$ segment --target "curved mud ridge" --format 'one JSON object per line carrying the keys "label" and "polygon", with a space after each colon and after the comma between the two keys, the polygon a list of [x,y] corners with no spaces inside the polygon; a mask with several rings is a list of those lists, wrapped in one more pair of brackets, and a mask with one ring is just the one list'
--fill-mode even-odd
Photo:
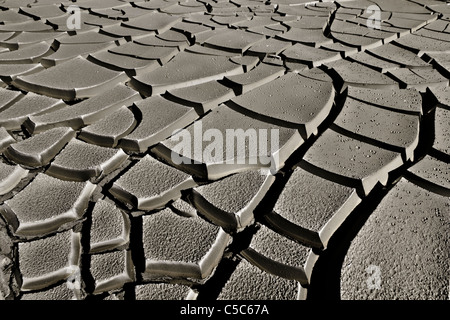
{"label": "curved mud ridge", "polygon": [[60,1],[5,0],[0,6],[0,257],[0,299],[16,300],[241,300],[339,300],[380,299],[445,300],[449,298],[450,260],[450,86],[450,9],[444,2],[432,0],[310,2],[299,0],[251,1],[241,0],[219,1],[206,0],[160,1],[94,0]]}

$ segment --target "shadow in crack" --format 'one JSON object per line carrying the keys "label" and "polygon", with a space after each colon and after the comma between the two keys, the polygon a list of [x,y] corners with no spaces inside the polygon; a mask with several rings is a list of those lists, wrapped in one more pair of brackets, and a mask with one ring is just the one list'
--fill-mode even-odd
{"label": "shadow in crack", "polygon": [[407,169],[419,161],[426,155],[433,151],[432,147],[435,135],[434,126],[436,101],[427,93],[422,93],[423,109],[423,114],[420,125],[419,142],[414,154],[414,161],[406,163],[389,174],[389,179],[386,187],[379,184],[369,193],[344,222],[330,239],[327,247],[323,252],[318,252],[319,258],[315,264],[311,277],[307,295],[307,300],[341,300],[341,294],[340,290],[341,284],[341,270],[345,257],[353,239],[355,238],[369,217],[383,199],[395,185],[405,174]]}
{"label": "shadow in crack", "polygon": [[311,277],[307,295],[307,300],[340,300],[340,286],[341,268],[347,252],[350,246],[351,242],[356,236],[367,220],[383,198],[389,191],[390,188],[384,188],[378,184],[371,193],[361,203],[344,222],[331,238],[326,249],[322,252],[318,253],[319,257],[314,267]]}

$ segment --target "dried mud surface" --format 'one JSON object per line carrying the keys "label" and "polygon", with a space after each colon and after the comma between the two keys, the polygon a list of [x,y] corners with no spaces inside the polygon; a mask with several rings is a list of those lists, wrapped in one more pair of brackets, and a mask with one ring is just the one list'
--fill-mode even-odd
{"label": "dried mud surface", "polygon": [[[261,299],[278,300],[369,299],[448,300],[450,293],[450,6],[440,0],[367,1],[239,0],[161,0],[139,1],[117,0],[4,0],[0,5],[0,300],[180,300]],[[249,139],[246,145],[215,149],[231,128]],[[269,133],[256,139],[267,146],[250,155],[251,131]],[[192,138],[181,151],[177,143],[187,135]]]}

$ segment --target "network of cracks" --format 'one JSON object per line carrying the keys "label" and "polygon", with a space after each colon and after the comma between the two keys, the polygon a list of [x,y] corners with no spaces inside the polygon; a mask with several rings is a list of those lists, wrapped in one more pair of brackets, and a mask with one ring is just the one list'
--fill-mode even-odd
{"label": "network of cracks", "polygon": [[[101,299],[147,300],[216,300],[415,299],[446,300],[450,289],[450,87],[450,6],[438,0],[305,1],[299,0],[153,0],[147,1],[101,0],[58,1],[52,0],[4,0],[0,5],[0,299],[30,300]],[[245,142],[225,148],[222,140],[230,130]],[[256,151],[251,148],[252,132],[260,144]]]}

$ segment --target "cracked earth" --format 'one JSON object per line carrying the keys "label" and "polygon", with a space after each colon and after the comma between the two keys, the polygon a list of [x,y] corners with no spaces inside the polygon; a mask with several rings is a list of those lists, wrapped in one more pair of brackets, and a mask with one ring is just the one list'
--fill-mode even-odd
{"label": "cracked earth", "polygon": [[[50,0],[2,0],[0,8],[0,299],[47,300],[87,299],[162,300],[223,300],[412,299],[447,300],[450,286],[450,5],[436,0],[307,1],[297,0],[153,0],[149,1],[99,0],[60,1]],[[223,133],[230,129],[278,131],[278,147],[259,150],[259,156],[280,160],[270,167],[262,162],[235,162],[239,144],[226,155],[227,164],[218,163],[214,157],[198,157],[198,141],[192,141],[193,157],[181,153],[173,139],[180,132],[195,134],[198,122],[204,131]],[[173,154],[196,161],[177,163]],[[274,141],[266,135],[258,138],[269,145]],[[207,147],[209,139],[202,139],[199,149]]]}

